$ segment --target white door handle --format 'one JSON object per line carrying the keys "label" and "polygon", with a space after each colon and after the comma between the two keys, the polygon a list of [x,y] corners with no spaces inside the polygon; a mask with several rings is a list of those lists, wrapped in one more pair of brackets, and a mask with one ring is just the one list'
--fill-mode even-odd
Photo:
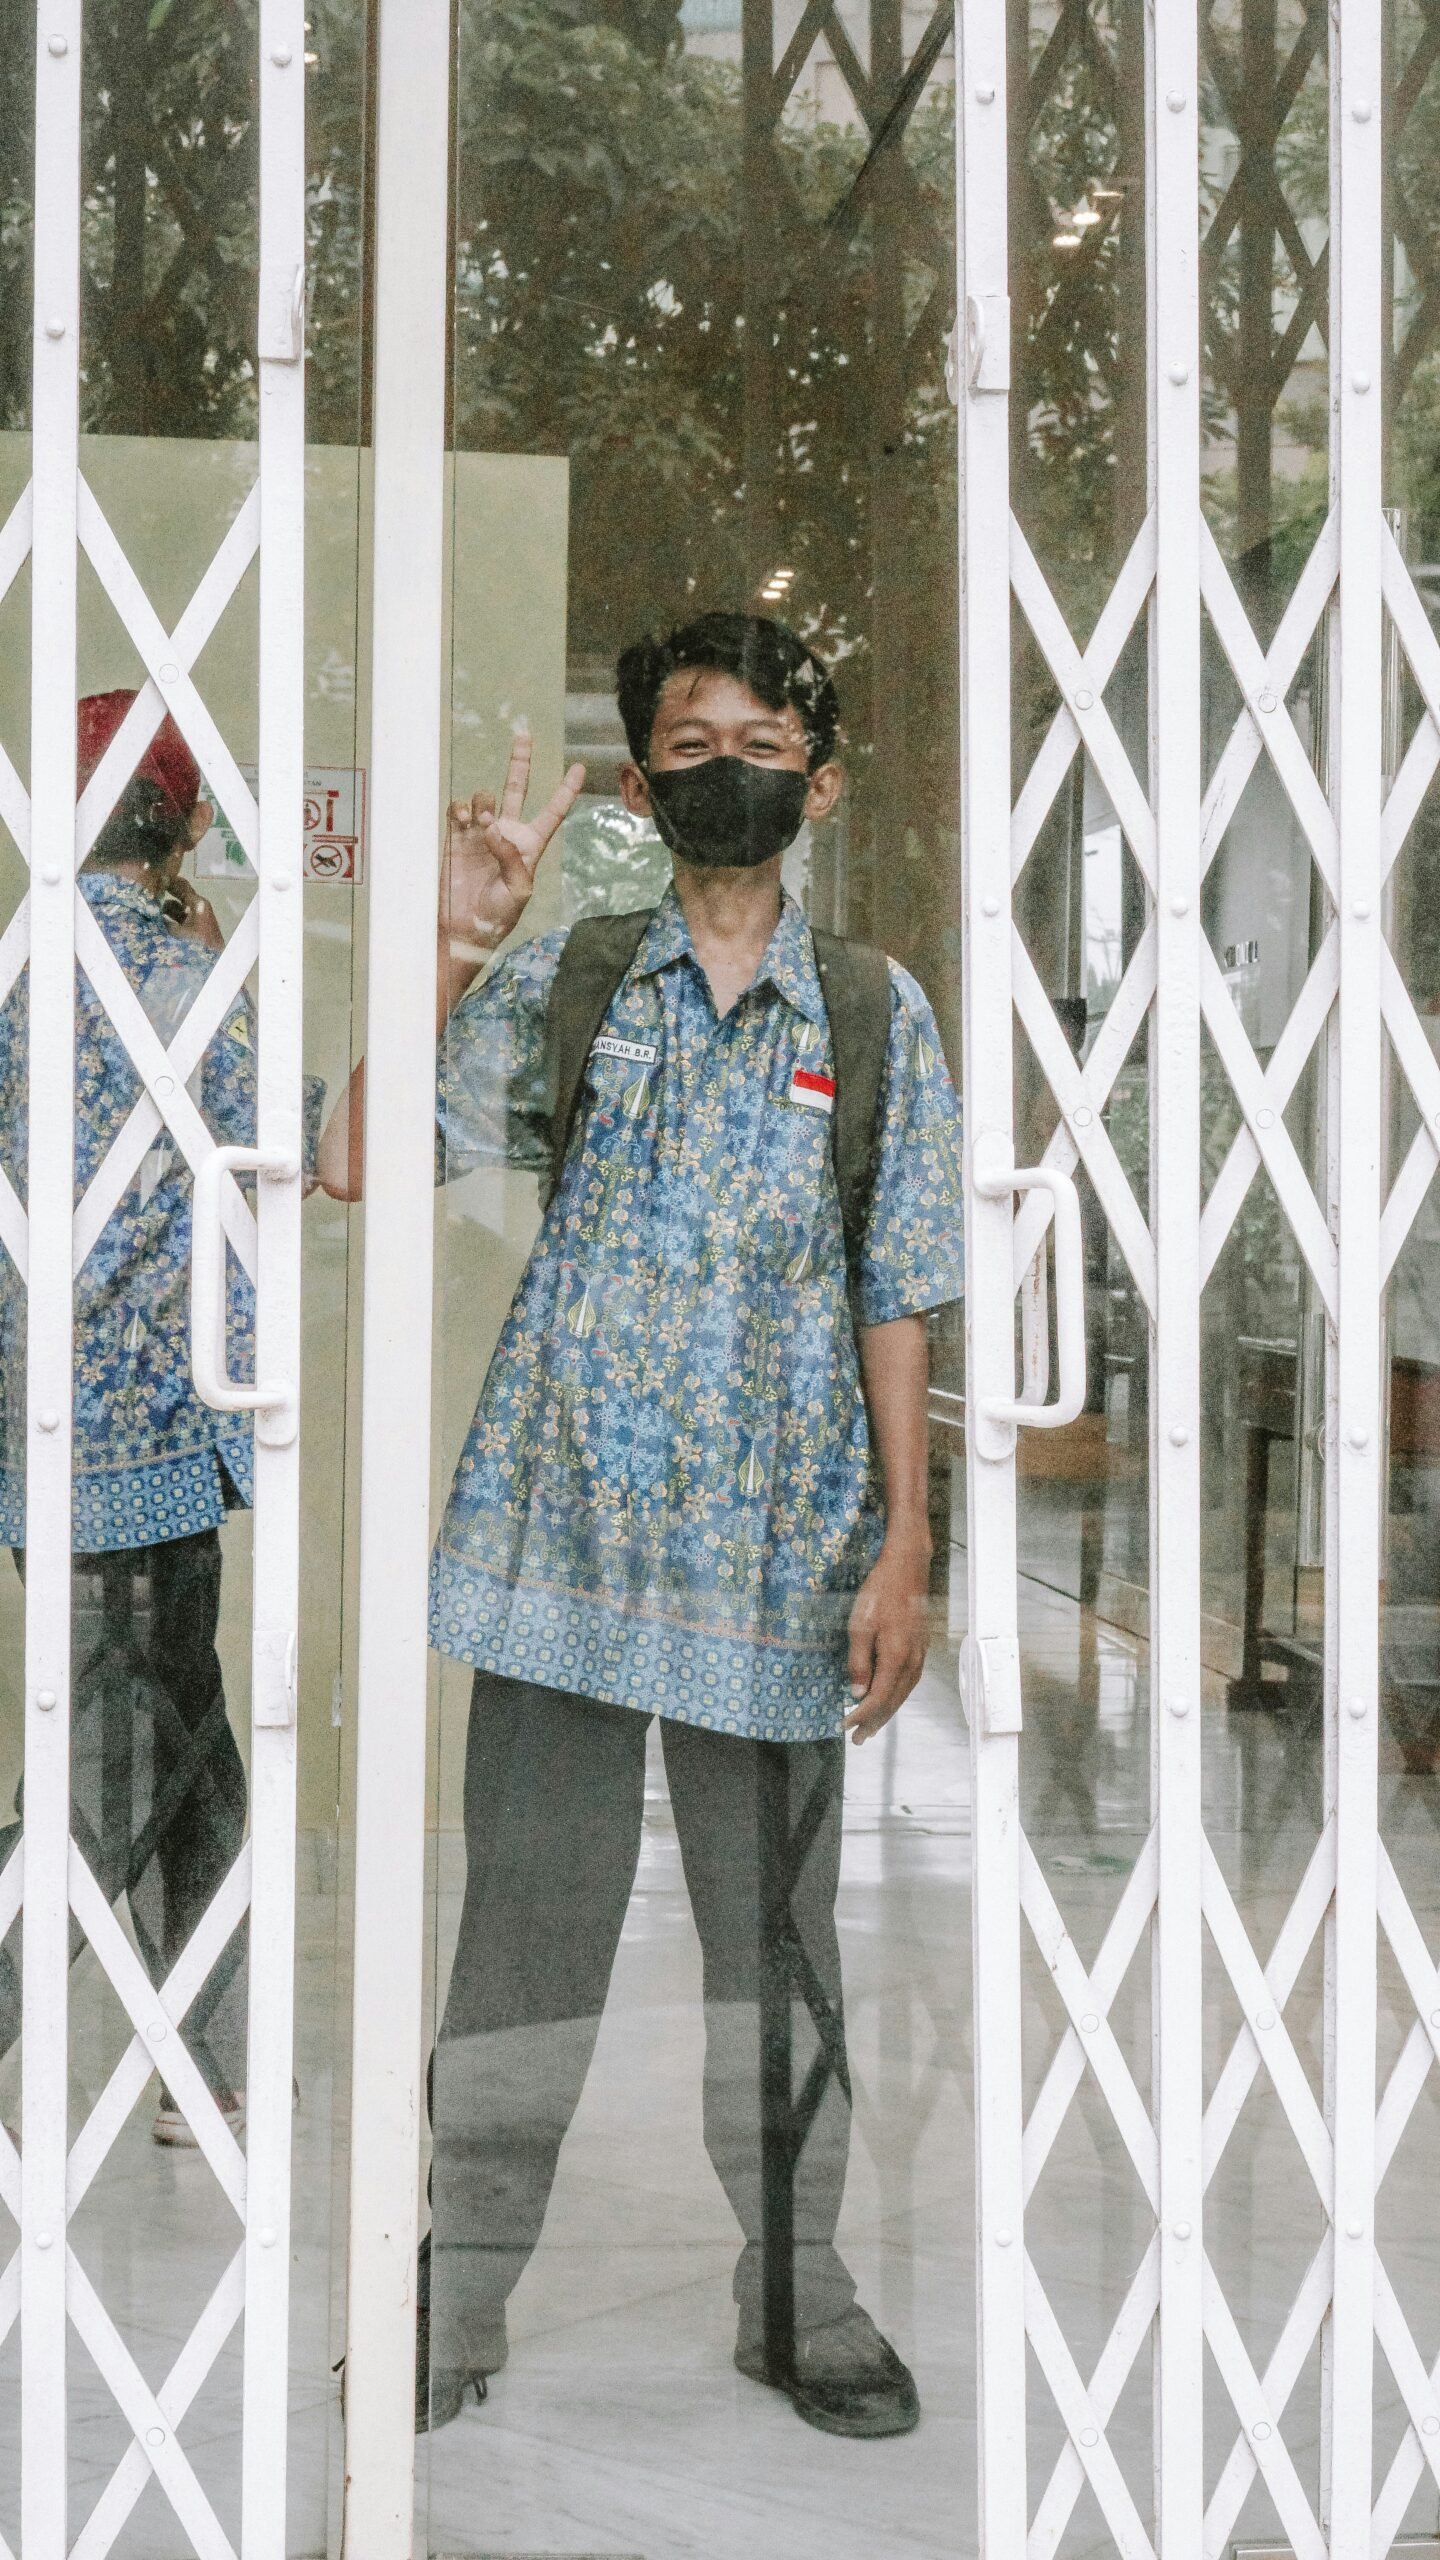
{"label": "white door handle", "polygon": [[228,1173],[248,1170],[269,1181],[289,1181],[298,1178],[300,1167],[293,1153],[228,1145],[214,1147],[195,1176],[192,1217],[191,1354],[195,1390],[203,1402],[221,1412],[254,1412],[263,1418],[260,1427],[265,1440],[283,1445],[293,1438],[297,1424],[297,1395],[292,1383],[239,1384],[228,1375],[226,1328],[226,1242],[222,1218],[222,1185]]}
{"label": "white door handle", "polygon": [[1059,1378],[1056,1398],[1047,1404],[1007,1398],[978,1399],[979,1417],[995,1433],[1004,1433],[1004,1453],[1008,1454],[1015,1426],[1055,1429],[1073,1422],[1084,1409],[1086,1394],[1085,1290],[1084,1248],[1078,1193],[1070,1176],[1050,1164],[1022,1170],[1014,1168],[1006,1141],[982,1141],[975,1147],[973,1185],[982,1198],[1000,1200],[1015,1192],[1038,1189],[1050,1192],[1055,1220],[1055,1291]]}

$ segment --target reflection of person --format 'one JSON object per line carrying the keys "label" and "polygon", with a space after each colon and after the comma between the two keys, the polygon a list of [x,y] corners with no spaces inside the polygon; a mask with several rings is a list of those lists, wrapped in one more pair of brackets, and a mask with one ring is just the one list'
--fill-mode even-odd
{"label": "reflection of person", "polygon": [[[837,703],[827,670],[780,624],[713,614],[620,660],[627,807],[653,817],[673,856],[674,886],[615,961],[560,1177],[489,1371],[433,1561],[432,1641],[476,1666],[465,1778],[467,1888],[446,2008],[434,2055],[430,2299],[422,2298],[417,2424],[442,2424],[506,2359],[504,2304],[538,2239],[560,2147],[586,2075],[639,1853],[648,1719],[659,1716],[674,1820],[705,1963],[705,2142],[746,2237],[735,2277],[740,2370],[782,2382],[801,2416],[836,2434],[903,2433],[919,2416],[913,2378],[864,2311],[834,2244],[850,2132],[835,1921],[844,1729],[861,1742],[891,1717],[920,1675],[928,1569],[925,1312],[961,1292],[958,1113],[930,1009],[911,978],[874,961],[879,1011],[865,1219],[850,1283],[831,1125],[838,1054],[810,929],[779,883],[783,849],[838,799]],[[520,789],[452,809],[444,874],[439,1132],[444,1173],[499,1160],[549,1169],[575,980],[562,932],[517,946],[477,985],[476,962],[520,921],[540,854],[581,778],[573,775],[538,823],[522,823]],[[840,2054],[793,2176],[795,2361],[766,2374],[759,2006],[762,1968],[761,1753],[779,1747],[821,1814],[789,1914]],[[359,1094],[321,1140],[320,1179],[352,1197]]]}
{"label": "reflection of person", "polygon": [[[222,1566],[218,1530],[228,1508],[250,1501],[252,1468],[250,1420],[206,1408],[192,1387],[188,1338],[191,1173],[168,1130],[160,1131],[76,1275],[74,1306],[74,1609],[71,1741],[75,1835],[109,1901],[125,1892],[141,1952],[156,1982],[167,1976],[232,1863],[243,1840],[247,1786],[227,1715],[216,1639]],[[212,908],[179,873],[182,860],[213,820],[195,760],[167,718],[100,835],[80,877],[80,890],[153,1028],[168,1045],[205,983],[222,939]],[[76,1202],[100,1170],[144,1089],[117,1030],[82,970],[76,986]],[[22,1556],[25,1527],[25,1297],[8,1259],[0,1275],[0,1536]],[[243,1955],[238,1937],[215,1965],[186,2016],[186,2040],[231,2121],[239,2120],[244,2049]],[[191,1082],[206,1123],[219,1143],[254,1143],[255,1076],[249,1012],[242,997],[228,1007]],[[22,981],[0,1015],[0,1155],[23,1195],[26,1151],[27,991]],[[135,698],[124,691],[89,697],[79,705],[79,776],[82,790]],[[0,1955],[0,2046],[12,2042],[20,2027],[17,1932]],[[251,1339],[252,1291],[234,1270],[228,1319],[232,1370],[242,1376]],[[181,2113],[163,2089],[155,2139],[175,2145],[194,2140]],[[0,1833],[0,1860],[20,1839],[19,1822]]]}

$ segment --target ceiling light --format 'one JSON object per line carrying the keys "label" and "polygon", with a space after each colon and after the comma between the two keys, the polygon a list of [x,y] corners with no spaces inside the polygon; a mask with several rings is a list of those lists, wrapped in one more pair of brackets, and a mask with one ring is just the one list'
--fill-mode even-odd
{"label": "ceiling light", "polygon": [[1071,230],[1058,233],[1053,236],[1052,245],[1060,249],[1072,249],[1082,245],[1079,232]]}

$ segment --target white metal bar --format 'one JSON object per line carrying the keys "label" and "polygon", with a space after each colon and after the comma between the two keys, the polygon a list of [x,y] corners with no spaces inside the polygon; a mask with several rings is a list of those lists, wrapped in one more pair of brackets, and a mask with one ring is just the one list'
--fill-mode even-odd
{"label": "white metal bar", "polygon": [[415,2290],[420,2133],[434,1174],[434,931],[441,762],[450,0],[379,0],[374,445],[374,572],[367,1106],[351,2157],[344,2550],[351,2560],[409,2560],[413,2533]]}
{"label": "white metal bar", "polygon": [[[195,1048],[195,1065],[201,1053],[196,1043],[206,1023],[217,1029],[244,977],[246,951],[237,932],[195,1000],[172,1050],[167,1053],[108,942],[94,911],[82,901],[76,912],[76,951],[88,983],[105,1007],[154,1108],[197,1175],[212,1154],[214,1142],[175,1059]],[[73,1258],[77,1271],[103,1229],[97,1222],[98,1209],[113,1184],[115,1151],[113,1147],[74,1215]],[[220,1206],[227,1233],[246,1272],[254,1276],[257,1268],[256,1228],[249,1207],[231,1179],[223,1187]],[[98,1200],[91,1204],[97,1183],[103,1186]]]}
{"label": "white metal bar", "polygon": [[[171,640],[87,483],[80,482],[77,527],[88,558],[148,670],[147,696],[153,689],[175,721],[220,796],[230,828],[254,864],[259,831],[256,803],[227,743],[192,682],[181,650]],[[216,619],[226,600],[225,580],[236,586],[249,561],[248,528],[243,509],[206,575],[201,613],[190,623],[193,655],[203,646],[207,605]],[[301,376],[303,402],[303,366],[298,360],[268,364],[264,358],[260,398],[262,594],[267,579],[263,559],[267,508],[264,488],[267,410],[263,375],[273,372]],[[262,164],[269,158],[271,196],[287,178],[277,145],[267,156],[262,125]],[[262,231],[273,239],[283,227],[277,209],[265,210],[265,179],[262,174]],[[283,95],[283,70],[262,38],[262,60]],[[287,16],[287,0],[269,0],[278,24]],[[148,715],[136,704],[126,718],[139,726]],[[106,813],[97,792],[98,820],[87,810],[97,833]]]}
{"label": "white metal bar", "polygon": [[[247,1839],[228,1874],[159,1991],[159,2004],[171,2027],[179,2032],[185,2015],[242,1920],[249,1905],[251,1853]],[[153,2046],[138,2034],[124,2051],[71,2148],[67,2169],[67,2209],[73,2218],[155,2066]]]}
{"label": "white metal bar", "polygon": [[59,0],[37,12],[31,578],[31,925],[29,958],[29,1290],[26,1431],[25,1825],[27,1825],[23,1952],[21,2534],[26,2560],[63,2560],[66,2549],[66,2118],[67,2116],[73,1164],[81,0]]}
{"label": "white metal bar", "polygon": [[1199,1369],[1201,616],[1200,611],[1200,333],[1197,212],[1199,51],[1196,0],[1172,0],[1147,15],[1148,424],[1150,500],[1156,518],[1156,574],[1149,669],[1150,779],[1155,815],[1156,996],[1150,1054],[1150,1151],[1156,1294],[1151,1350],[1151,1737],[1159,1870],[1152,1982],[1153,2093],[1159,2154],[1160,2302],[1154,2387],[1156,2547],[1169,2560],[1199,2549],[1204,2503],[1202,1944]]}
{"label": "white metal bar", "polygon": [[[65,2253],[68,2309],[78,2332],[117,2403],[147,2461],[200,2560],[236,2560],[233,2548],[159,2405],[76,2254]],[[273,2448],[276,2465],[284,2473],[284,2439]]]}
{"label": "white metal bar", "polygon": [[[236,2251],[167,2378],[155,2395],[161,2419],[173,2428],[183,2418],[225,2344],[244,2307],[244,2246]],[[91,2511],[73,2547],[70,2560],[100,2560],[111,2549],[152,2474],[148,2459],[138,2443],[132,2442]]]}
{"label": "white metal bar", "polygon": [[1335,1456],[1336,1885],[1333,1958],[1335,2255],[1327,2504],[1331,2560],[1370,2560],[1373,2461],[1376,2030],[1376,1879],[1381,1465],[1384,1445],[1380,1369],[1380,1216],[1382,1203],[1381,846],[1384,761],[1382,705],[1382,410],[1384,265],[1382,17],[1370,0],[1334,0],[1330,14],[1331,246],[1331,481],[1340,527],[1334,791],[1341,971],[1338,1011],[1338,1246],[1335,1366],[1340,1441]]}
{"label": "white metal bar", "polygon": [[1156,2549],[1144,2526],[1105,2431],[1100,2411],[1084,2384],[1044,2288],[1026,2258],[1026,2317],[1032,2346],[1108,2528],[1123,2560],[1157,2560]]}
{"label": "white metal bar", "polygon": [[[261,0],[259,23],[260,212],[259,447],[260,488],[257,1143],[264,1156],[293,1161],[293,1177],[261,1179],[257,1187],[256,1376],[298,1381],[300,1373],[300,1161],[302,1156],[305,383],[303,319],[305,244],[305,30],[302,0]],[[295,1906],[296,1732],[300,1503],[298,1419],[293,1409],[257,1417],[254,1460],[251,1793],[252,1868],[248,2058],[241,2552],[244,2560],[285,2560]]]}
{"label": "white metal bar", "polygon": [[[966,1121],[966,1395],[1009,1393],[1013,1381],[1013,1240],[1010,1202],[983,1199],[970,1176],[976,1140],[1013,1144],[1012,1090],[1009,451],[1008,346],[998,370],[957,381],[959,477],[961,881],[963,954],[963,1090]],[[1022,2133],[1019,1746],[1015,1734],[986,1734],[971,1713],[974,2079],[975,2085],[979,2548],[992,2560],[1020,2560],[1026,2536],[1026,2301]],[[968,310],[1007,313],[1007,26],[1004,0],[964,0],[957,31],[958,342],[965,341]],[[967,1433],[967,1626],[971,1641],[1014,1643],[1018,1634],[1014,1457],[979,1458],[974,1433]]]}
{"label": "white metal bar", "polygon": [[239,2219],[245,2219],[247,2162],[196,2062],[179,2035],[172,2037],[173,2021],[77,1845],[71,1841],[69,1864],[69,1888],[72,1908],[138,2036],[144,2036],[152,2047],[152,2066],[163,2061],[165,2077],[181,2105],[214,2178]]}

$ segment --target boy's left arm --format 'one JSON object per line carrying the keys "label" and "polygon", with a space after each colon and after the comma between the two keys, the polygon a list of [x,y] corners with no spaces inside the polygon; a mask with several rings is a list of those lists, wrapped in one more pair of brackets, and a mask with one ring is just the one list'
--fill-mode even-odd
{"label": "boy's left arm", "polygon": [[869,1420],[884,1485],[886,1532],[879,1558],[856,1596],[849,1629],[849,1675],[857,1706],[844,1722],[857,1745],[880,1730],[915,1688],[924,1667],[927,1635],[927,1600],[932,1540],[928,1520],[928,1336],[925,1316],[916,1314],[858,1328],[858,1347]]}
{"label": "boy's left arm", "polygon": [[918,1682],[925,1658],[931,1541],[928,1518],[928,1313],[964,1295],[960,1115],[932,1011],[917,983],[892,962],[892,1016],[871,1208],[860,1262],[857,1335],[863,1387],[883,1488],[886,1528],[879,1559],[857,1595],[850,1622],[849,1673],[857,1704],[845,1723],[857,1743],[881,1729]]}

